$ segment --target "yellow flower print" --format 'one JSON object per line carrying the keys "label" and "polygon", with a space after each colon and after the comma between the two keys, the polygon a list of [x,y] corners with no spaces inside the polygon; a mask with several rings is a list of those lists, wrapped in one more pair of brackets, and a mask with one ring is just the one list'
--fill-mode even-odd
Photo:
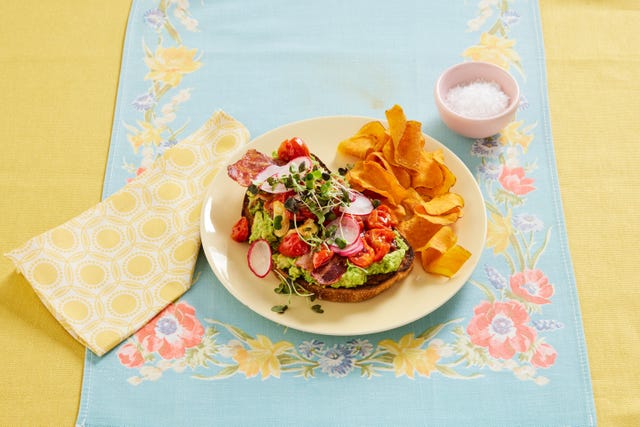
{"label": "yellow flower print", "polygon": [[491,34],[486,32],[481,34],[480,43],[468,48],[463,52],[462,56],[469,58],[474,61],[482,61],[495,64],[508,71],[511,63],[519,64],[520,58],[516,51],[513,48],[516,42],[512,40]]}
{"label": "yellow flower print", "polygon": [[135,151],[142,145],[150,143],[157,145],[161,143],[163,139],[161,134],[167,129],[164,126],[156,127],[152,124],[148,122],[136,121],[140,129],[138,129],[132,126],[126,126],[132,133],[127,135],[128,139]]}
{"label": "yellow flower print", "polygon": [[416,371],[420,375],[428,377],[435,368],[440,356],[436,346],[429,346],[425,349],[421,348],[425,341],[423,338],[415,338],[415,334],[411,333],[404,336],[397,342],[390,340],[384,340],[379,343],[380,346],[385,348],[390,354],[394,355],[393,364],[396,377],[404,375],[413,379]]}
{"label": "yellow flower print", "polygon": [[507,214],[506,217],[492,211],[490,214],[491,219],[488,223],[487,233],[486,246],[493,249],[494,254],[498,254],[504,252],[507,248],[510,242],[510,236],[512,235],[513,231],[511,223],[511,213]]}
{"label": "yellow flower print", "polygon": [[524,121],[514,121],[509,124],[502,130],[498,139],[498,142],[503,145],[511,144],[512,145],[520,145],[525,152],[527,151],[529,145],[534,138],[533,134],[529,133],[535,125],[527,126],[521,129],[520,128],[524,123]]}
{"label": "yellow flower print", "polygon": [[151,80],[160,82],[173,87],[177,86],[181,81],[183,75],[193,72],[200,68],[202,64],[195,58],[198,49],[188,49],[183,46],[166,48],[158,46],[154,54],[146,53],[145,62],[149,69],[149,73],[145,76],[145,80]]}
{"label": "yellow flower print", "polygon": [[256,339],[248,339],[246,343],[250,346],[248,350],[240,346],[237,347],[233,358],[238,364],[238,370],[244,373],[248,379],[260,373],[263,380],[271,376],[279,378],[281,371],[281,367],[278,356],[293,348],[292,344],[285,341],[281,341],[274,344],[268,337],[261,335],[257,335]]}

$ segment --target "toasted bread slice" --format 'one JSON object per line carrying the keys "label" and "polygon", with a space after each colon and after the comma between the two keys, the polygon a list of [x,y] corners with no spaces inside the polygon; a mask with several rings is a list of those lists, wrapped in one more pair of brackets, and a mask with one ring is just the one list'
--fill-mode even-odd
{"label": "toasted bread slice", "polygon": [[[338,302],[352,303],[364,301],[372,298],[387,290],[399,281],[405,278],[411,272],[414,262],[415,254],[408,241],[402,237],[408,248],[402,261],[397,271],[388,273],[377,274],[369,276],[366,283],[355,287],[333,287],[330,285],[322,285],[315,283],[310,283],[301,278],[297,279],[296,283],[309,292],[313,293],[318,299],[327,301]],[[242,209],[242,216],[246,217],[248,221],[250,230],[253,222],[253,216],[249,210],[249,195],[245,193]],[[312,154],[311,155],[325,170],[329,171],[328,167],[316,156]],[[281,270],[277,272],[286,277],[287,273]]]}
{"label": "toasted bread slice", "polygon": [[[407,240],[403,237],[408,247],[404,258],[397,271],[393,272],[373,275],[369,276],[365,284],[349,288],[344,287],[334,288],[329,285],[325,286],[308,282],[300,278],[295,282],[308,291],[316,295],[318,299],[335,302],[345,302],[352,303],[364,301],[372,298],[387,290],[410,273],[413,267],[415,255],[413,250]],[[242,213],[248,220],[250,227],[252,223],[252,216],[249,211],[249,199],[246,194],[243,203]],[[286,272],[278,270],[280,274],[287,276]]]}

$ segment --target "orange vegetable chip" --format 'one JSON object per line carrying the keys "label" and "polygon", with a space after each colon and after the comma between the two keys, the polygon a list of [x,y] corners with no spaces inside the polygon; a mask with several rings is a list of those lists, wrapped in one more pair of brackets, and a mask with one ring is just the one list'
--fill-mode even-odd
{"label": "orange vegetable chip", "polygon": [[380,121],[367,122],[356,134],[349,138],[340,142],[338,146],[338,151],[344,154],[350,155],[362,159],[364,159],[368,153],[375,150],[385,142],[389,137],[386,132],[386,130]]}
{"label": "orange vegetable chip", "polygon": [[399,141],[394,141],[394,146],[393,159],[396,164],[415,171],[419,170],[421,155],[424,149],[424,144],[425,140],[422,134],[421,127],[421,123],[416,121],[407,121],[403,134]]}
{"label": "orange vegetable chip", "polygon": [[424,187],[418,187],[417,191],[424,196],[433,197],[443,194],[447,193],[456,182],[456,176],[443,164],[439,164],[440,171],[442,172],[443,179],[440,184],[430,188]]}
{"label": "orange vegetable chip", "polygon": [[394,105],[393,107],[385,112],[387,118],[389,130],[390,135],[394,145],[397,145],[400,140],[405,132],[406,122],[406,117],[404,112],[402,108],[398,105]]}
{"label": "orange vegetable chip", "polygon": [[417,249],[421,255],[422,266],[426,266],[441,256],[456,244],[457,237],[450,226],[442,226],[425,245]]}
{"label": "orange vegetable chip", "polygon": [[430,273],[442,275],[448,277],[452,277],[470,257],[471,253],[460,245],[455,245],[441,256],[437,258],[433,261],[426,265],[425,270]]}
{"label": "orange vegetable chip", "polygon": [[382,152],[377,151],[373,151],[367,155],[366,160],[370,160],[378,163],[386,170],[395,176],[402,187],[406,188],[410,187],[411,179],[409,172],[402,168],[394,165],[389,162],[383,154]]}
{"label": "orange vegetable chip", "polygon": [[410,171],[411,179],[411,186],[416,187],[420,187],[433,188],[441,185],[445,178],[444,174],[440,166],[441,163],[438,158],[438,153],[441,157],[442,153],[440,149],[435,152],[429,152],[422,150],[419,156],[419,163],[417,169]]}
{"label": "orange vegetable chip", "polygon": [[363,189],[368,190],[386,198],[392,205],[397,206],[403,199],[406,193],[406,189],[402,187],[395,176],[383,168],[379,163],[369,160],[365,160],[357,163],[348,173],[347,178],[351,183]]}
{"label": "orange vegetable chip", "polygon": [[416,215],[411,217],[400,222],[397,227],[400,232],[409,242],[412,247],[415,251],[427,245],[430,240],[438,231],[444,225],[431,222],[426,218]]}
{"label": "orange vegetable chip", "polygon": [[425,213],[431,215],[444,215],[453,212],[460,212],[460,208],[464,207],[464,200],[458,193],[446,192],[448,193],[441,194],[434,197],[430,201],[422,203]]}

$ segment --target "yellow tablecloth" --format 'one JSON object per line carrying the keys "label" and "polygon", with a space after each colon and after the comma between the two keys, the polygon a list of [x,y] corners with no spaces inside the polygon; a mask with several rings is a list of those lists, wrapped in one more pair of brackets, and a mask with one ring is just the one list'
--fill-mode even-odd
{"label": "yellow tablecloth", "polygon": [[[640,3],[635,0],[599,2],[583,0],[540,0],[546,49],[552,126],[569,239],[584,321],[599,425],[640,425],[640,295],[637,235],[640,228],[640,151],[637,146],[640,114]],[[82,212],[100,200],[117,87],[120,59],[130,0],[45,2],[27,0],[0,2],[0,41],[0,142],[0,254]],[[73,425],[79,402],[84,350],[53,318],[24,279],[16,273],[7,259],[0,257],[0,426]]]}

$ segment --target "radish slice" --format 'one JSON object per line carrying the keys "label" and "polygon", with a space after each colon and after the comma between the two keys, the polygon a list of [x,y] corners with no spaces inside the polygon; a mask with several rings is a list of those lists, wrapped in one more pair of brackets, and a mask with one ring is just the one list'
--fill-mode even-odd
{"label": "radish slice", "polygon": [[294,173],[295,172],[299,171],[299,169],[300,165],[304,163],[305,165],[305,169],[310,171],[312,169],[313,165],[312,160],[310,157],[306,156],[301,156],[293,159],[288,162],[286,166],[286,169],[288,173],[291,169],[292,166],[293,168]]}
{"label": "radish slice", "polygon": [[288,191],[287,187],[282,183],[278,183],[274,186],[270,184],[267,180],[272,177],[275,179],[279,179],[286,174],[288,174],[288,169],[284,166],[270,165],[257,175],[255,181],[254,179],[254,184],[259,185],[263,191],[276,194],[281,193]]}
{"label": "radish slice", "polygon": [[366,215],[370,213],[373,209],[373,205],[370,199],[363,194],[355,190],[349,190],[350,202],[348,206],[344,206],[340,207],[340,211],[351,214],[356,215]]}
{"label": "radish slice", "polygon": [[265,181],[270,177],[276,175],[281,169],[281,167],[277,165],[273,164],[271,164],[264,169],[259,173],[256,176],[253,181],[253,183],[257,185],[260,184]]}
{"label": "radish slice", "polygon": [[357,238],[354,242],[342,249],[341,249],[336,246],[332,246],[331,249],[338,255],[346,257],[353,255],[363,250],[364,244],[362,238]]}
{"label": "radish slice", "polygon": [[306,156],[301,156],[291,160],[291,161],[284,165],[280,166],[274,164],[268,166],[257,175],[253,182],[254,184],[259,186],[262,191],[274,194],[284,193],[290,190],[282,183],[278,183],[274,186],[266,182],[270,178],[278,179],[291,175],[291,170],[298,171],[301,164],[305,164],[306,169],[310,170],[313,164],[311,158]]}
{"label": "radish slice", "polygon": [[247,255],[248,265],[251,271],[258,277],[263,278],[270,272],[272,265],[272,260],[271,256],[272,252],[269,243],[263,239],[259,239],[250,244]]}
{"label": "radish slice", "polygon": [[[334,239],[340,238],[344,240],[347,247],[356,241],[360,235],[360,225],[352,216],[345,215],[330,222],[326,228],[337,227],[334,235]],[[338,245],[330,245],[332,250],[341,250]]]}

